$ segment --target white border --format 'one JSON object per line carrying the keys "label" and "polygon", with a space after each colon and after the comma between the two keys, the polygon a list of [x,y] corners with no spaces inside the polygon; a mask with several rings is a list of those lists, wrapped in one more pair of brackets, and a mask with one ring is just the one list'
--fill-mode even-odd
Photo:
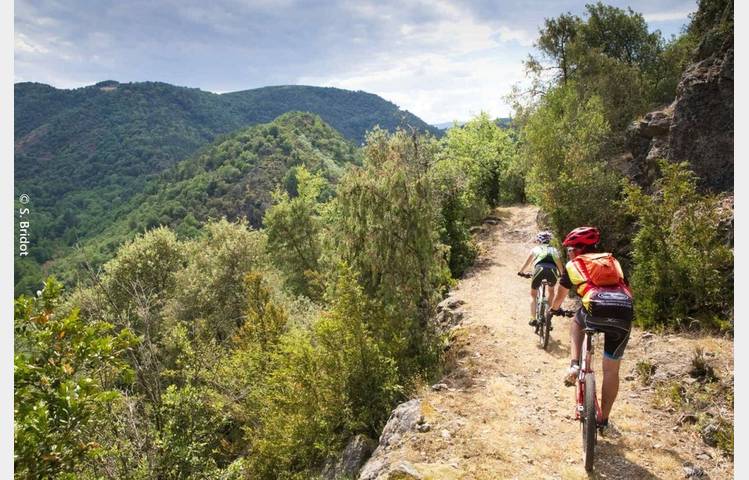
{"label": "white border", "polygon": [[[744,343],[749,339],[749,327],[746,323],[747,304],[737,301],[739,292],[736,287],[742,283],[744,279],[737,276],[735,272],[743,272],[748,265],[749,258],[744,250],[740,247],[735,249],[734,278],[735,333],[734,340],[734,384],[735,388],[734,407],[734,478],[749,478],[749,469],[746,458],[740,453],[749,451],[747,436],[749,429],[749,412],[743,409],[747,406],[747,382],[746,369],[749,365],[749,351]],[[746,133],[749,123],[745,116],[749,111],[749,95],[743,87],[742,78],[747,79],[747,66],[745,51],[749,36],[742,26],[747,17],[747,2],[735,2],[734,29],[735,62],[734,93],[734,185],[738,185],[749,178],[749,172],[743,159],[749,151],[747,137],[740,133]],[[745,201],[745,191],[734,188],[735,214],[735,246],[743,245],[747,237],[746,233],[747,225],[744,207]],[[740,344],[744,348],[735,348]]]}
{"label": "white border", "polygon": [[6,314],[2,315],[2,326],[0,330],[0,406],[2,413],[0,417],[0,470],[3,478],[13,478],[13,330],[13,272],[13,256],[14,252],[13,227],[14,210],[13,165],[13,75],[14,1],[3,2],[3,7],[0,11],[0,32],[5,32],[0,43],[0,87],[0,152],[5,152],[0,155],[0,181],[4,187],[0,190],[8,203],[1,209],[0,224],[3,233],[2,248],[2,294],[4,299],[2,304]]}

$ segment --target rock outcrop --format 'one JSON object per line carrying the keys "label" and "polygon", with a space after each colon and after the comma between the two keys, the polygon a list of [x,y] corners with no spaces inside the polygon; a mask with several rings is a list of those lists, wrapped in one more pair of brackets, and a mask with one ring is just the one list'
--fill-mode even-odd
{"label": "rock outcrop", "polygon": [[649,113],[631,125],[627,133],[627,153],[611,162],[635,182],[644,187],[649,187],[657,177],[657,159],[665,159],[675,162],[688,162],[691,168],[699,177],[699,187],[705,191],[720,192],[733,191],[734,171],[733,139],[734,131],[733,93],[734,59],[733,40],[731,36],[716,52],[689,66],[682,76],[674,102],[665,108]]}
{"label": "rock outcrop", "polygon": [[368,459],[376,447],[376,442],[365,435],[360,434],[353,437],[349,442],[337,460],[329,462],[325,467],[322,473],[322,477],[326,480],[335,480],[343,478],[355,478],[361,468]]}

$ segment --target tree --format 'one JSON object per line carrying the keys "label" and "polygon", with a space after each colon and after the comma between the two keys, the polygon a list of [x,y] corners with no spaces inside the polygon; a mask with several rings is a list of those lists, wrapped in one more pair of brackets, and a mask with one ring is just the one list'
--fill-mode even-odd
{"label": "tree", "polygon": [[439,240],[440,214],[433,183],[429,171],[434,161],[436,141],[401,131],[389,135],[378,128],[370,133],[366,146],[364,166],[351,168],[342,178],[328,216],[330,228],[329,244],[337,247],[333,256],[343,261],[353,269],[365,294],[381,307],[380,314],[370,319],[372,332],[387,345],[389,355],[398,360],[401,378],[407,378],[435,364],[437,357],[436,338],[429,321],[442,289],[450,282],[444,247]]}
{"label": "tree", "polygon": [[595,225],[601,230],[604,245],[610,247],[615,246],[623,217],[617,208],[616,200],[619,196],[620,177],[608,167],[601,153],[609,132],[609,128],[600,98],[580,99],[573,81],[563,86],[556,87],[549,92],[529,119],[524,131],[524,156],[531,167],[528,180],[529,194],[549,217],[550,225],[557,238],[562,238],[572,229],[582,225]]}
{"label": "tree", "polygon": [[[555,63],[561,74],[561,82],[564,83],[568,80],[574,67],[574,61],[570,49],[577,35],[581,22],[580,18],[567,12],[567,14],[563,14],[558,17],[544,20],[544,27],[540,30],[540,34],[535,46],[548,58],[552,59]],[[531,57],[531,62],[535,61]]]}
{"label": "tree", "polygon": [[297,192],[297,196],[291,197],[288,192],[277,190],[274,195],[275,204],[266,213],[264,220],[268,237],[269,252],[274,264],[286,274],[287,284],[295,293],[305,295],[313,299],[319,299],[322,293],[322,286],[320,278],[321,234],[322,226],[318,199],[325,185],[325,179],[310,173],[303,165],[296,170],[294,187]]}
{"label": "tree", "polygon": [[130,372],[124,356],[137,342],[131,331],[125,328],[116,333],[113,325],[97,319],[82,320],[75,308],[62,316],[59,311],[63,286],[50,276],[37,298],[22,296],[15,302],[14,410],[14,460],[15,474],[18,478],[37,479],[56,478],[79,471],[84,464],[95,457],[101,446],[92,440],[96,431],[106,421],[108,409],[119,393],[112,387],[118,382],[126,383]]}

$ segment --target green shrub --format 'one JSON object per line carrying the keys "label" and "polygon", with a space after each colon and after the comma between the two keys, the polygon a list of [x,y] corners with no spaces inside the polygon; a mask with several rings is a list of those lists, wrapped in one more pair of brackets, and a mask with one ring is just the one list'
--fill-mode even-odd
{"label": "green shrub", "polygon": [[322,192],[326,182],[321,176],[314,175],[301,165],[296,171],[294,188],[298,194],[292,198],[286,191],[275,191],[274,196],[275,204],[267,211],[264,219],[268,240],[268,250],[274,264],[285,273],[288,287],[295,293],[305,295],[313,299],[319,299],[323,288],[320,277],[321,238],[322,222],[319,211],[318,199]]}
{"label": "green shrub", "polygon": [[127,381],[129,369],[123,357],[137,341],[127,328],[116,333],[112,324],[94,319],[82,320],[75,309],[62,316],[58,311],[63,286],[50,277],[37,298],[22,296],[15,302],[14,410],[14,465],[16,477],[25,479],[52,478],[80,471],[84,464],[98,456],[100,445],[93,441],[96,430],[108,421],[107,412],[119,393],[113,388],[116,381]]}
{"label": "green shrub", "polygon": [[336,454],[343,446],[343,442],[354,433],[365,432],[375,437],[384,424],[395,401],[400,396],[395,365],[368,330],[367,324],[374,312],[351,271],[344,266],[334,291],[331,310],[320,317],[309,331],[296,329],[283,336],[279,348],[272,362],[274,366],[263,387],[258,425],[249,431],[248,438],[252,444],[250,468],[255,478],[269,479],[282,478],[307,478],[327,458]]}
{"label": "green shrub", "polygon": [[400,131],[392,135],[376,129],[369,135],[365,150],[365,166],[351,168],[340,181],[335,199],[328,212],[330,256],[342,260],[352,268],[366,296],[378,304],[380,315],[367,320],[371,331],[388,349],[389,356],[397,360],[402,381],[420,371],[433,368],[439,359],[438,339],[429,322],[442,291],[452,282],[446,260],[446,248],[439,240],[441,217],[434,184],[428,170],[434,161],[436,142]]}
{"label": "green shrub", "polygon": [[721,218],[717,208],[717,198],[711,195],[703,196],[696,191],[696,176],[683,164],[671,164],[664,161],[660,163],[663,176],[654,185],[655,194],[650,195],[633,185],[627,187],[624,205],[636,219],[637,232],[632,241],[634,269],[632,276],[632,285],[636,298],[636,322],[642,326],[687,326],[695,320],[705,327],[732,328],[725,318],[730,315],[733,303],[733,253],[720,235],[718,228]]}

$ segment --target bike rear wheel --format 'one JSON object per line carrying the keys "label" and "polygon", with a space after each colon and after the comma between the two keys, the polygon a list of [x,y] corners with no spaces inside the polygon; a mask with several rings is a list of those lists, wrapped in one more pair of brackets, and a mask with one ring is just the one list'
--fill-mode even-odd
{"label": "bike rear wheel", "polygon": [[547,349],[549,341],[550,333],[551,315],[545,312],[542,327],[542,333],[541,331],[542,339],[542,345],[544,349]]}
{"label": "bike rear wheel", "polygon": [[594,458],[594,453],[597,433],[595,399],[595,380],[592,373],[585,374],[584,411],[581,419],[582,423],[583,457],[585,470],[590,472],[593,468]]}

